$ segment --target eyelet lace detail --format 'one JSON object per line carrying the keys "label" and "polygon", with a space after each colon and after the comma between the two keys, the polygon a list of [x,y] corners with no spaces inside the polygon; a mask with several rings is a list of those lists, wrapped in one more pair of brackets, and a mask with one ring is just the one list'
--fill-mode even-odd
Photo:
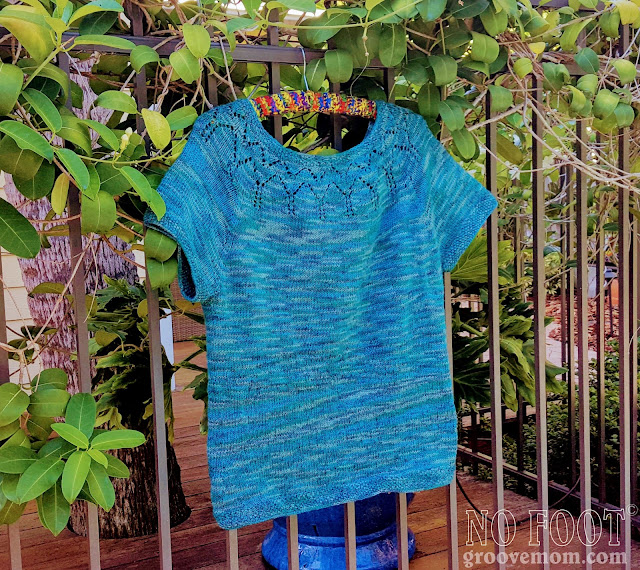
{"label": "eyelet lace detail", "polygon": [[328,156],[306,155],[281,146],[259,123],[260,130],[250,123],[258,117],[249,117],[247,113],[255,113],[248,100],[239,100],[232,104],[223,105],[208,112],[209,117],[202,127],[201,136],[202,152],[210,156],[215,155],[215,160],[222,168],[235,192],[235,200],[238,206],[249,204],[257,210],[269,209],[293,217],[324,220],[358,216],[367,218],[373,216],[390,201],[394,201],[399,181],[407,182],[407,175],[418,163],[421,157],[409,137],[409,131],[404,124],[408,111],[394,105],[385,105],[379,108],[375,139],[368,140],[344,152]]}

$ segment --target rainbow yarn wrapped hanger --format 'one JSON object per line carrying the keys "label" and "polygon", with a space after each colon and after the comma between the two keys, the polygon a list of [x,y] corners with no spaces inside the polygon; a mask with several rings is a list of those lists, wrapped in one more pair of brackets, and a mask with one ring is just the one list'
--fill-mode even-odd
{"label": "rainbow yarn wrapped hanger", "polygon": [[292,114],[310,112],[318,112],[328,114],[336,113],[340,114],[363,117],[372,119],[376,119],[376,102],[368,99],[341,94],[326,92],[316,92],[309,89],[306,77],[306,56],[303,48],[299,46],[303,53],[303,74],[306,90],[292,90],[270,95],[260,96],[250,100],[256,112],[261,119],[276,115]]}

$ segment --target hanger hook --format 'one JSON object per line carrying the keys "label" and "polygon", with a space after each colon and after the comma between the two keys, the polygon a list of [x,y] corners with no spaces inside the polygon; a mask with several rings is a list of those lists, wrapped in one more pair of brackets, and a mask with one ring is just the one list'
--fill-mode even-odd
{"label": "hanger hook", "polygon": [[310,90],[306,76],[306,65],[307,67],[306,54],[304,48],[301,44],[300,46],[299,46],[302,52],[303,58],[303,77],[305,86],[307,91],[309,91]]}

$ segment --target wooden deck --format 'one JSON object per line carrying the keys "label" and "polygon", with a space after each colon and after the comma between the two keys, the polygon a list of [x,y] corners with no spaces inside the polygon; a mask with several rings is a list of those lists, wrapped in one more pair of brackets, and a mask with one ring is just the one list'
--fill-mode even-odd
{"label": "wooden deck", "polygon": [[[194,401],[189,393],[180,388],[191,380],[187,373],[179,375],[174,399],[174,408],[176,417],[175,448],[182,471],[182,484],[193,513],[188,520],[172,530],[172,543],[174,568],[182,570],[198,569],[225,570],[225,532],[217,526],[212,516],[209,495],[209,482],[206,463],[206,440],[198,431],[201,403]],[[23,568],[30,570],[66,570],[87,568],[87,540],[65,530],[55,539],[40,525],[34,505],[29,505],[20,522]],[[411,570],[443,570],[448,568],[448,542],[446,528],[446,489],[417,493],[409,508],[408,525],[416,533],[417,551],[411,562]],[[121,540],[104,540],[100,542],[102,567],[106,569],[149,570],[159,567],[157,556],[157,541],[155,536]],[[270,521],[239,529],[240,569],[245,570],[265,569],[260,550],[261,542],[271,525]],[[494,568],[492,564],[474,560],[472,566],[465,566],[465,553],[493,551],[491,540],[483,547],[478,542],[467,547],[467,509],[471,508],[462,495],[458,492],[458,517],[460,568]],[[471,500],[480,508],[493,513],[491,485],[463,476],[463,485]],[[513,556],[523,552],[536,552],[538,547],[529,545],[529,525],[525,523],[517,527],[516,538],[506,551]],[[536,509],[535,503],[511,492],[506,492],[506,506],[518,519],[530,509]],[[0,529],[0,569],[9,569],[7,528]],[[551,548],[559,553],[580,552],[580,545],[576,537],[569,546]],[[191,351],[191,343],[180,343],[176,348],[176,358],[180,359]],[[537,568],[536,565],[514,558],[507,568]],[[594,551],[613,551],[608,545],[608,536],[605,532]],[[636,543],[632,568],[637,568],[640,560]],[[553,568],[580,568],[584,565],[556,564]],[[622,566],[608,563],[593,567],[616,569]]]}

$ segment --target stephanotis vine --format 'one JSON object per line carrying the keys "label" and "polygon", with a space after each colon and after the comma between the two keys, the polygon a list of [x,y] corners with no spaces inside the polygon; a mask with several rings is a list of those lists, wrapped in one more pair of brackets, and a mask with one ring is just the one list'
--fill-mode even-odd
{"label": "stephanotis vine", "polygon": [[[372,61],[394,70],[393,101],[420,113],[440,139],[471,172],[482,178],[487,152],[482,143],[488,125],[496,124],[500,218],[505,239],[516,231],[515,219],[527,219],[531,210],[531,148],[534,137],[542,144],[549,222],[567,219],[560,166],[565,165],[588,176],[591,213],[589,232],[604,230],[615,244],[615,195],[620,187],[637,188],[640,165],[640,144],[630,145],[630,173],[619,170],[615,140],[619,129],[628,128],[631,142],[638,142],[638,37],[640,26],[640,0],[605,1],[600,11],[595,0],[569,1],[565,7],[534,6],[527,0],[361,0],[315,3],[311,0],[150,2],[26,0],[2,5],[0,23],[4,31],[0,52],[0,168],[14,189],[14,199],[0,200],[0,246],[22,259],[34,259],[56,239],[69,234],[68,194],[76,186],[80,190],[82,231],[87,237],[82,258],[90,266],[100,245],[128,263],[142,265],[132,254],[144,250],[151,286],[163,290],[176,279],[177,245],[163,234],[142,229],[142,214],[148,205],[160,216],[166,208],[156,189],[165,171],[181,152],[195,119],[214,104],[268,93],[268,66],[234,60],[237,45],[265,45],[269,28],[277,30],[279,45],[307,49],[307,66],[279,65],[282,89],[326,90],[338,83],[344,92],[373,99],[384,97],[382,70]],[[24,328],[21,337],[2,346],[19,365],[13,377],[28,400],[33,397],[29,367],[38,360],[55,327]],[[284,125],[285,144],[302,152],[331,153],[330,135],[316,116],[303,116]],[[108,478],[122,472],[91,446],[100,435],[91,433],[87,424],[74,452],[101,464],[100,487],[106,494]],[[59,459],[52,471],[52,485],[34,498],[62,494],[68,502],[82,495],[96,499],[97,487],[65,492],[64,473],[73,454]],[[20,420],[25,452],[18,451],[22,474],[39,464],[41,440]],[[122,334],[95,329],[92,355],[95,360],[116,354]],[[143,302],[123,284],[119,286],[140,335],[147,335]],[[0,412],[0,436],[21,438],[15,423],[22,414],[28,423],[30,403],[6,417]],[[31,295],[58,295],[57,309],[67,305],[69,282],[41,284]],[[587,150],[582,160],[576,152],[576,121],[586,122]],[[116,404],[109,412],[105,429],[120,429]],[[153,41],[139,46],[126,37],[133,35],[133,26]],[[88,309],[108,302],[96,293],[97,284],[88,296]],[[141,81],[146,84],[146,101],[135,101],[134,86]],[[540,80],[544,98],[535,102],[531,79]],[[193,313],[192,304],[166,302],[168,308]],[[9,522],[19,509],[3,509],[0,522]],[[34,202],[44,206],[41,215],[24,214]],[[537,114],[545,129],[534,134],[532,122]],[[43,522],[56,532],[61,521],[53,523],[43,511]],[[137,349],[127,347],[135,357],[146,350],[142,339]],[[111,386],[112,376],[101,374],[101,385]],[[22,495],[16,490],[12,505],[36,492]],[[56,423],[43,426],[52,434]],[[488,97],[492,115],[485,113]]]}

